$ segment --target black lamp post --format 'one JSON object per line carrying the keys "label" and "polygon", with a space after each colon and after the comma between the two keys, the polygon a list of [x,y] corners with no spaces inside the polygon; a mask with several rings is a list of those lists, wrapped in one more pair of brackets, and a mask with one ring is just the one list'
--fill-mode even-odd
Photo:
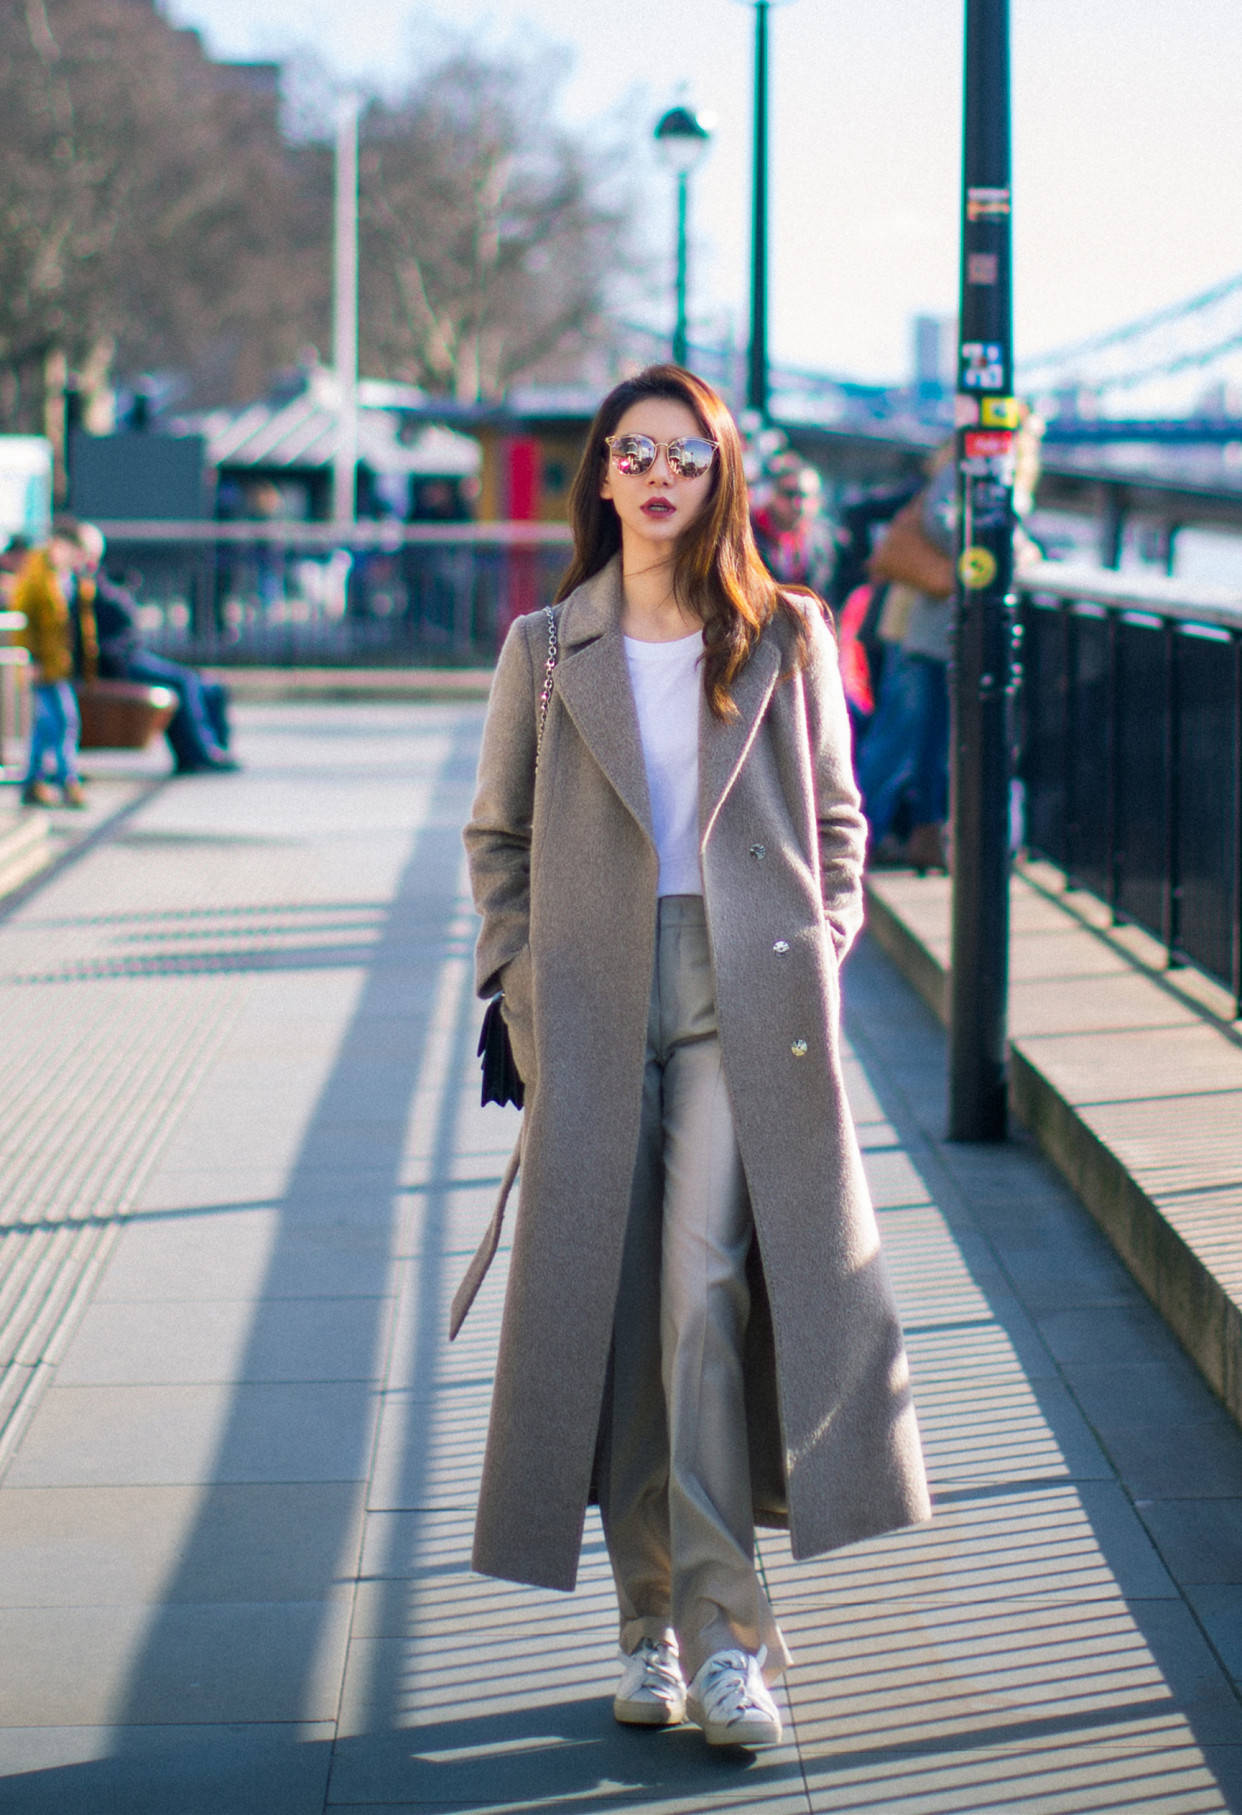
{"label": "black lamp post", "polygon": [[747,407],[765,423],[768,416],[769,386],[767,320],[768,251],[768,15],[772,6],[782,0],[755,0],[754,106],[750,338],[748,354]]}
{"label": "black lamp post", "polygon": [[953,656],[952,810],[954,837],[950,1023],[949,1135],[960,1141],[1002,1140],[1006,1131],[1006,1045],[1009,913],[1010,702],[1014,679],[1014,638],[1012,613],[1014,440],[1022,411],[1012,392],[1010,128],[1008,0],[967,0],[959,354],[956,402],[960,537]]}
{"label": "black lamp post", "polygon": [[684,366],[687,362],[688,347],[687,324],[687,221],[689,176],[701,161],[710,141],[711,121],[685,105],[677,105],[665,112],[656,125],[654,135],[661,158],[675,175],[677,184],[676,269],[676,307],[672,349],[672,363]]}

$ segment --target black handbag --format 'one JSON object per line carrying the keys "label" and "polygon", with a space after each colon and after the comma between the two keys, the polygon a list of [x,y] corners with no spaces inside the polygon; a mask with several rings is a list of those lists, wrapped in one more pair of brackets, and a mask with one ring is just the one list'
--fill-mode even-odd
{"label": "black handbag", "polygon": [[[502,1013],[503,991],[491,998],[485,1011],[477,1049],[482,1069],[481,1104],[496,1103],[502,1106],[510,1102],[520,1109],[524,1103],[524,1084],[513,1056],[508,1029]],[[550,605],[545,610],[548,640],[543,683],[539,704],[536,751],[536,773],[559,652],[555,612]]]}

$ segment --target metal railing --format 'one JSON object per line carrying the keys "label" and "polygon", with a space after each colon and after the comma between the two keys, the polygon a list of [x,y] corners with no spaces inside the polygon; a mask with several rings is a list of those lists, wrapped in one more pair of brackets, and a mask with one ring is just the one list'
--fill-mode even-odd
{"label": "metal railing", "polygon": [[1237,595],[1118,574],[1044,564],[1021,575],[1019,588],[1023,680],[1019,692],[1019,776],[1025,793],[1025,847],[1062,870],[1071,886],[1081,886],[1107,902],[1117,920],[1134,923],[1161,941],[1171,967],[1187,962],[1228,988],[1242,1016],[1242,600]]}
{"label": "metal railing", "polygon": [[6,748],[25,740],[29,732],[29,699],[27,681],[28,651],[14,640],[26,623],[21,613],[0,609],[0,774],[6,768]]}
{"label": "metal railing", "polygon": [[548,602],[568,561],[571,536],[565,525],[533,523],[356,524],[346,535],[332,525],[279,522],[167,523],[125,521],[100,523],[108,542],[106,569],[124,579],[140,600],[143,636],[160,652],[195,665],[489,665],[512,618]]}

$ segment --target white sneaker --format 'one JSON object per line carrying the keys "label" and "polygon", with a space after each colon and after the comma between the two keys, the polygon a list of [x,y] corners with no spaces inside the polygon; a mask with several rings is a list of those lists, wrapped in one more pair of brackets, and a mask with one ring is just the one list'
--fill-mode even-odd
{"label": "white sneaker", "polygon": [[762,1648],[757,1656],[738,1648],[713,1653],[694,1676],[687,1693],[686,1710],[691,1720],[701,1727],[709,1746],[735,1745],[753,1747],[779,1743],[782,1731],[779,1711],[761,1676],[766,1650]]}
{"label": "white sneaker", "polygon": [[661,1726],[678,1724],[684,1720],[686,1708],[686,1688],[674,1643],[643,1638],[633,1653],[624,1658],[624,1666],[613,1703],[615,1719],[622,1724]]}

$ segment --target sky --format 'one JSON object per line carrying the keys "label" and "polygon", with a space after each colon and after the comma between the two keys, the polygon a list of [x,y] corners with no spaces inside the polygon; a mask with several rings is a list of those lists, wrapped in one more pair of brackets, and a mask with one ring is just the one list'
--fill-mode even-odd
{"label": "sky", "polygon": [[[1019,361],[1134,319],[1242,271],[1242,116],[1236,81],[1242,62],[1242,3],[1229,0],[1011,0],[1015,347]],[[918,313],[952,314],[956,306],[961,169],[962,0],[790,0],[770,6],[770,347],[774,359],[872,382],[903,380],[911,370],[911,319]],[[673,184],[649,146],[659,113],[679,99],[717,117],[709,153],[691,181],[691,322],[717,337],[727,324],[744,343],[748,319],[754,7],[745,0],[435,0],[162,0],[171,19],[200,30],[211,55],[279,57],[307,46],[340,78],[393,88],[433,57],[443,28],[471,34],[483,46],[565,59],[559,117],[581,131],[599,123],[610,142],[623,121],[638,147],[643,232],[656,254],[656,289],[646,319],[661,320],[660,259],[667,265],[667,314],[672,315]]]}

